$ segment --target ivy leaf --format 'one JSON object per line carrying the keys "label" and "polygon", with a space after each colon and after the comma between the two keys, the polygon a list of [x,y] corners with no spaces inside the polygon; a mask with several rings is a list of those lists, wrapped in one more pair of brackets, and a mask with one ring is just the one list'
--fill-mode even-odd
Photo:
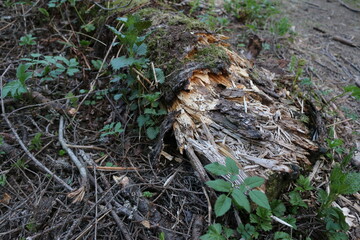
{"label": "ivy leaf", "polygon": [[252,176],[254,177],[249,177],[244,180],[244,183],[247,187],[252,188],[258,187],[262,185],[264,183],[264,179],[260,177],[256,176]]}
{"label": "ivy leaf", "polygon": [[219,179],[215,180],[206,182],[206,186],[207,185],[217,191],[222,192],[230,192],[230,191],[232,188],[232,184],[226,181],[221,179]]}
{"label": "ivy leaf", "polygon": [[217,176],[220,176],[228,174],[227,168],[223,165],[222,165],[217,162],[213,163],[212,163],[205,166],[204,168],[211,173]]}
{"label": "ivy leaf", "polygon": [[238,189],[234,189],[232,193],[231,192],[231,196],[236,205],[243,208],[249,213],[250,213],[251,209],[250,204],[245,194]]}
{"label": "ivy leaf", "polygon": [[249,192],[249,196],[251,200],[259,206],[264,208],[270,210],[270,207],[267,196],[262,192],[258,190],[253,190]]}
{"label": "ivy leaf", "polygon": [[226,168],[228,169],[229,173],[236,175],[239,174],[239,168],[236,164],[236,162],[232,159],[228,157],[227,157],[225,161],[226,163]]}
{"label": "ivy leaf", "polygon": [[214,209],[216,217],[222,216],[230,209],[231,205],[231,198],[228,197],[224,194],[223,194],[219,196],[215,203]]}

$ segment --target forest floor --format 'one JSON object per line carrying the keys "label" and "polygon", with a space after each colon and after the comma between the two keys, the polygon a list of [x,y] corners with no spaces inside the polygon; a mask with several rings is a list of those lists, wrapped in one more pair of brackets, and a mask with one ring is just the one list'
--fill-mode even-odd
{"label": "forest floor", "polygon": [[[0,57],[1,93],[12,80],[26,79],[25,89],[20,83],[9,92],[9,96],[1,98],[2,114],[0,125],[0,239],[196,239],[206,232],[211,213],[208,192],[186,157],[177,151],[175,139],[171,136],[166,136],[164,154],[156,165],[149,160],[148,154],[154,143],[150,138],[153,125],[138,127],[140,97],[136,101],[121,98],[123,93],[112,89],[126,89],[126,84],[117,82],[108,65],[112,56],[118,55],[122,49],[111,45],[114,35],[105,24],[114,26],[115,19],[137,11],[137,6],[116,12],[104,10],[92,1],[77,2],[75,8],[67,1],[40,1],[0,1]],[[283,77],[299,74],[299,80],[292,90],[299,92],[304,99],[316,95],[324,107],[320,109],[333,139],[342,139],[339,148],[344,152],[335,156],[342,156],[351,149],[356,150],[348,171],[360,171],[360,103],[349,93],[344,93],[344,87],[351,85],[360,87],[360,11],[356,1],[318,0],[308,1],[296,0],[284,1],[280,5],[281,17],[286,17],[291,25],[288,32],[280,36],[269,30],[273,27],[270,21],[263,27],[251,30],[229,16],[230,22],[221,33],[230,37],[228,41],[237,52],[244,53],[249,36],[256,34],[262,41],[263,50],[254,62],[255,67],[262,67]],[[349,239],[360,239],[360,194],[341,196],[336,203],[350,220]],[[325,187],[333,161],[319,161],[320,167],[311,172],[316,188]],[[325,226],[316,223],[314,212],[310,209],[297,214],[298,223],[309,229],[308,236]],[[189,14],[189,1],[168,4]],[[80,175],[78,166],[72,162],[73,158],[86,162],[87,170],[82,169],[86,176]],[[273,239],[274,232],[262,232],[258,239]],[[218,15],[225,16],[221,1],[216,1]],[[143,1],[139,8],[146,6],[158,6],[152,1]],[[101,18],[101,25],[91,24],[94,16]],[[317,195],[312,193],[308,201],[310,207]],[[232,224],[232,216],[223,218],[222,222]],[[19,65],[26,62],[33,65],[20,70]],[[194,13],[199,14],[208,11],[200,6]],[[307,239],[299,233],[296,239]],[[50,7],[48,3],[61,4]],[[121,123],[117,129],[115,123]]]}

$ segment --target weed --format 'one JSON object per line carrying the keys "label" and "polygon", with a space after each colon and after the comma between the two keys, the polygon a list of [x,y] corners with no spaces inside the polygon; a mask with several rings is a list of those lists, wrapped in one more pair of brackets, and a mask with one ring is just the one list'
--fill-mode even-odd
{"label": "weed", "polygon": [[[113,69],[116,71],[122,70],[127,73],[123,73],[117,74],[111,82],[115,83],[126,80],[127,87],[119,91],[114,97],[115,101],[121,98],[128,102],[130,102],[131,110],[140,109],[142,113],[137,117],[138,128],[146,128],[146,134],[149,139],[155,139],[159,132],[159,128],[157,125],[157,119],[168,112],[160,105],[159,101],[161,94],[160,92],[155,92],[145,93],[144,87],[143,83],[139,83],[138,74],[141,71],[147,71],[144,75],[153,76],[152,71],[147,70],[149,60],[145,57],[147,53],[147,46],[145,43],[145,39],[150,33],[141,36],[140,33],[151,26],[151,22],[142,20],[136,15],[130,15],[130,16],[116,19],[125,25],[125,29],[123,32],[119,32],[115,27],[108,26],[114,33],[126,48],[126,55],[113,59],[110,63]],[[164,74],[160,68],[154,68],[155,75],[154,80],[157,80],[156,84],[161,84],[164,82],[165,78]]]}
{"label": "weed", "polygon": [[254,27],[259,26],[263,26],[267,18],[274,14],[278,12],[273,2],[266,0],[226,0],[224,6],[225,10],[230,14],[239,20],[249,23]]}
{"label": "weed", "polygon": [[[2,136],[0,136],[0,146],[4,144],[4,140]],[[5,154],[5,152],[1,150],[0,151],[0,156]]]}
{"label": "weed", "polygon": [[27,71],[29,67],[29,65],[22,64],[21,63],[17,69],[16,75],[17,79],[10,82],[5,85],[2,90],[2,96],[3,98],[9,95],[16,98],[21,96],[22,94],[27,92],[26,81],[27,80],[31,77],[33,73]]}
{"label": "weed", "polygon": [[7,181],[6,179],[6,175],[4,174],[0,174],[0,186],[5,186]]}
{"label": "weed", "polygon": [[75,73],[79,72],[79,64],[75,58],[68,59],[62,56],[44,56],[41,54],[30,54],[31,58],[23,58],[22,60],[27,61],[26,66],[30,66],[34,68],[34,77],[40,78],[40,81],[49,81],[59,79],[62,74],[66,74],[67,76],[71,77],[75,75]]}
{"label": "weed", "polygon": [[101,134],[100,137],[104,137],[108,135],[118,135],[123,132],[124,132],[124,129],[121,128],[121,123],[119,122],[117,123],[113,122],[111,123],[106,125],[99,131],[101,132],[105,132]]}
{"label": "weed", "polygon": [[36,37],[34,37],[30,34],[28,34],[20,38],[19,46],[20,44],[20,46],[29,45],[36,45]]}
{"label": "weed", "polygon": [[154,194],[152,192],[146,191],[144,193],[143,191],[143,195],[142,193],[143,197],[149,198],[153,197]]}
{"label": "weed", "polygon": [[41,149],[42,145],[42,141],[41,139],[42,133],[36,133],[34,137],[31,139],[30,144],[29,150],[37,150],[37,151]]}
{"label": "weed", "polygon": [[28,167],[28,165],[27,165],[25,160],[23,159],[19,159],[13,164],[12,165],[13,167],[19,169],[24,169]]}
{"label": "weed", "polygon": [[284,17],[277,21],[276,21],[270,29],[270,30],[278,35],[283,36],[290,31],[291,24],[290,23],[288,19],[289,18]]}
{"label": "weed", "polygon": [[59,155],[60,156],[64,156],[66,153],[66,151],[62,149],[61,150],[60,149],[58,153]]}

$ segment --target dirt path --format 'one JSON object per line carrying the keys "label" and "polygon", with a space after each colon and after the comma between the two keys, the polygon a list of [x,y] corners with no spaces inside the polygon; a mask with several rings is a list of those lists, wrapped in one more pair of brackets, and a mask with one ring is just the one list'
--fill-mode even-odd
{"label": "dirt path", "polygon": [[[360,84],[360,13],[352,11],[347,8],[338,1],[334,0],[320,0],[308,1],[292,0],[283,2],[282,12],[291,20],[297,34],[295,42],[290,48],[290,52],[295,55],[306,60],[309,67],[307,71],[312,77],[312,81],[318,86],[318,90],[327,101],[344,92],[343,87],[350,85]],[[359,150],[360,146],[359,123],[360,106],[358,101],[346,94],[345,96],[338,98],[330,104],[337,113],[337,117],[334,116],[334,122],[341,121],[346,121],[341,124],[347,134],[352,134],[354,142]],[[360,156],[357,155],[357,163],[358,165]]]}

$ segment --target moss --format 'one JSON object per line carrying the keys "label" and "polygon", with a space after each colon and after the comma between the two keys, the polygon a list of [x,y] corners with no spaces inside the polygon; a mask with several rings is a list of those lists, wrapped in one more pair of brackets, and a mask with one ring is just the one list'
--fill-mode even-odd
{"label": "moss", "polygon": [[185,31],[200,30],[205,31],[209,30],[204,25],[204,24],[197,20],[193,18],[188,17],[184,14],[180,12],[176,12],[166,9],[145,8],[145,9],[140,10],[136,13],[145,18],[151,20],[154,26],[162,25],[173,26],[178,26],[182,25],[185,26]]}
{"label": "moss", "polygon": [[206,67],[211,68],[216,68],[219,64],[220,63],[224,63],[228,65],[230,64],[230,59],[223,47],[212,44],[213,45],[206,46],[198,50],[195,55],[194,59],[198,62],[203,63]]}

